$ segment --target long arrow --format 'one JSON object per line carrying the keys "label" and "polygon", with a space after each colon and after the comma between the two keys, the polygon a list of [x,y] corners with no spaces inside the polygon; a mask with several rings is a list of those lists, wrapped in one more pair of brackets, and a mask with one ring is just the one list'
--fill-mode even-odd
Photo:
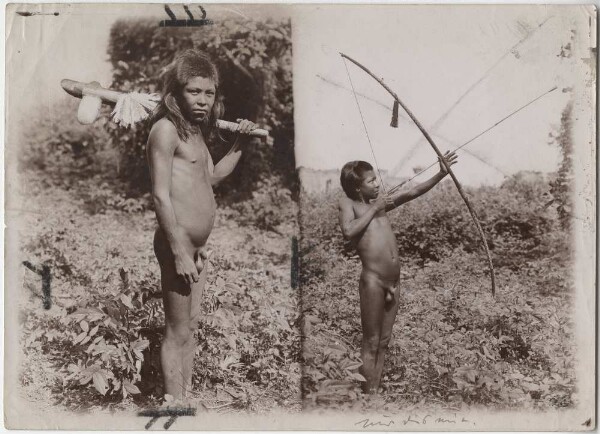
{"label": "long arrow", "polygon": [[[549,20],[553,17],[549,17],[512,46],[501,56],[497,59],[495,63],[488,68],[479,79],[463,92],[453,105],[449,107],[433,125],[429,127],[430,130],[434,130],[438,128],[440,124],[442,124],[451,112],[460,104],[462,100],[478,86],[490,73],[494,69],[510,54],[513,53],[516,48],[527,40]],[[419,139],[402,158],[402,160],[389,172],[392,176],[401,169],[404,163],[410,159],[414,152],[420,145],[423,139]]]}
{"label": "long arrow", "polygon": [[[458,147],[451,151],[454,152],[460,150],[480,137],[498,125],[535,102],[541,98],[557,89],[557,86],[554,87],[540,95],[535,98],[509,114],[491,126],[470,139]],[[407,180],[389,189],[388,194],[390,194],[396,191],[405,184],[421,174],[432,167],[438,163],[438,160],[420,171]]]}
{"label": "long arrow", "polygon": [[447,172],[451,177],[468,209],[480,235],[488,261],[491,281],[491,287],[492,295],[495,296],[495,275],[491,255],[486,238],[476,213],[465,193],[460,183],[456,177],[450,166],[445,160],[443,155],[429,134],[404,103],[400,99],[394,91],[390,88],[379,78],[368,69],[357,61],[342,53],[340,53],[343,59],[346,59],[353,63],[374,79],[394,98],[397,104],[403,108],[403,109],[413,121],[425,137],[440,159]]}
{"label": "long arrow", "polygon": [[[379,100],[359,92],[356,92],[356,95],[381,107],[391,112],[392,110],[389,106],[389,104],[386,104]],[[504,171],[477,155],[470,151],[467,150],[463,151],[470,155],[474,158],[502,174],[504,176],[508,176]],[[326,83],[343,90],[348,92],[353,93],[352,89],[350,89],[343,85],[335,81],[322,76],[318,74],[316,76],[320,79]],[[432,133],[432,136],[445,142],[452,142],[452,141],[438,134]],[[412,120],[407,117],[398,115],[404,122],[412,124]]]}

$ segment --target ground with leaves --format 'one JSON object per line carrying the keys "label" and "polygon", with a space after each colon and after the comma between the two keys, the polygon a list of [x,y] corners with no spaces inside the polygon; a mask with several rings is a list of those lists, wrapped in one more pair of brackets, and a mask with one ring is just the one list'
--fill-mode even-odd
{"label": "ground with leaves", "polygon": [[[28,206],[20,233],[24,258],[35,264],[47,264],[52,271],[51,297],[52,305],[48,311],[43,308],[39,274],[24,269],[22,293],[19,302],[22,337],[22,366],[20,377],[24,397],[42,408],[59,407],[79,411],[92,410],[97,407],[129,410],[159,405],[162,397],[158,348],[162,336],[163,314],[158,284],[159,270],[151,248],[155,219],[146,199],[125,198],[115,188],[98,178],[71,180],[70,185],[50,181],[39,172],[24,172],[20,192]],[[210,243],[213,252],[203,306],[205,314],[196,336],[200,345],[196,357],[193,382],[199,404],[218,412],[241,411],[263,412],[279,408],[294,411],[300,408],[300,337],[297,325],[298,300],[290,285],[290,254],[291,236],[295,231],[295,205],[287,191],[266,183],[253,198],[232,208],[220,208]],[[273,215],[274,199],[283,206],[276,219]],[[262,206],[267,211],[251,215],[247,212]]]}
{"label": "ground with leaves", "polygon": [[400,307],[387,360],[384,366],[383,399],[366,399],[360,392],[360,344],[361,334],[358,286],[361,264],[354,251],[343,241],[337,222],[337,203],[341,193],[323,197],[303,196],[300,209],[304,372],[303,377],[304,404],[309,408],[384,409],[389,412],[428,408],[450,410],[479,406],[501,409],[560,409],[576,405],[571,279],[568,229],[561,227],[556,209],[546,206],[548,183],[543,178],[514,176],[501,187],[470,191],[488,237],[496,266],[497,296],[492,298],[484,253],[477,246],[477,234],[463,204],[450,183],[442,183],[427,195],[390,213],[402,259]]}

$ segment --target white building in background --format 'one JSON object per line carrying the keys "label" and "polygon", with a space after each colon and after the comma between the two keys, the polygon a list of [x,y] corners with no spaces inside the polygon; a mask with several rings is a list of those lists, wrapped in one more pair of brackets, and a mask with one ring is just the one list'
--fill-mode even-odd
{"label": "white building in background", "polygon": [[[298,167],[298,175],[302,190],[305,192],[313,194],[328,194],[337,191],[341,189],[340,180],[340,170],[334,169],[321,170],[304,167]],[[386,170],[381,171],[386,186],[393,186],[402,182],[405,178],[390,177]]]}
{"label": "white building in background", "polygon": [[[303,167],[299,167],[297,170],[302,191],[311,194],[327,194],[334,193],[341,190],[340,179],[340,170],[334,169],[321,170]],[[531,171],[525,170],[514,174],[512,177],[504,177],[496,186],[502,185],[502,183],[511,178],[527,182],[538,182],[540,181],[548,183],[552,178],[553,174],[536,171]],[[387,171],[381,170],[385,185],[388,188],[404,182],[406,178],[395,177],[389,176]],[[404,188],[409,188],[414,182],[418,183],[427,179],[427,175],[425,175],[405,184]],[[482,184],[470,187],[476,188]]]}

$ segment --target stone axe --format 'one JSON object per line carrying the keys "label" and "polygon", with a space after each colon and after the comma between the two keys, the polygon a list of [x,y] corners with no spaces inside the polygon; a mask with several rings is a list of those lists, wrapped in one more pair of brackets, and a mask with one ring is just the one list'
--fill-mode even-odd
{"label": "stone axe", "polygon": [[[61,85],[66,92],[73,96],[81,99],[78,109],[77,118],[81,124],[91,124],[97,119],[103,102],[114,106],[111,116],[113,121],[123,126],[128,127],[147,118],[152,112],[160,100],[160,96],[156,94],[149,94],[134,92],[127,93],[104,88],[98,82],[84,83],[63,78]],[[219,129],[232,132],[236,131],[239,124],[219,119],[215,122]],[[255,129],[248,134],[253,137],[268,138],[269,132],[264,129]]]}

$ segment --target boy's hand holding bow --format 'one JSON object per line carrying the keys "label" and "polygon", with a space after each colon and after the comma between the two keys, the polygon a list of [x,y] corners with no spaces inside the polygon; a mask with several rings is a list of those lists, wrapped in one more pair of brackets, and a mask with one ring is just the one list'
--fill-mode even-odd
{"label": "boy's hand holding bow", "polygon": [[[449,167],[453,165],[457,162],[457,158],[456,151],[447,151],[444,155],[444,160],[448,166]],[[440,171],[444,176],[448,174],[448,172],[446,168],[442,162],[442,158],[438,157],[440,167]]]}

